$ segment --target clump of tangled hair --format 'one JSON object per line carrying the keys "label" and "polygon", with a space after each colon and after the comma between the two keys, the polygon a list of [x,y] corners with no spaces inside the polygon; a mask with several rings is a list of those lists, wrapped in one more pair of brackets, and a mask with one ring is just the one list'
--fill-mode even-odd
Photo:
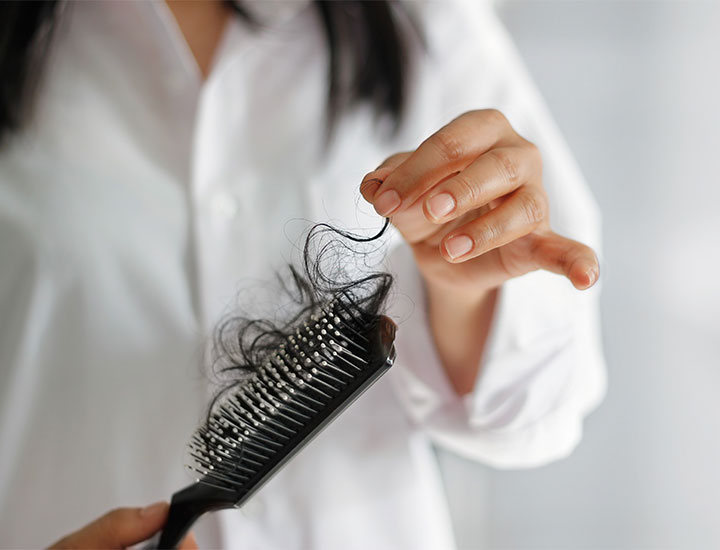
{"label": "clump of tangled hair", "polygon": [[[386,218],[383,228],[374,236],[366,238],[351,234],[322,223],[314,225],[307,234],[303,248],[300,266],[287,265],[287,275],[278,277],[283,291],[290,303],[289,313],[280,320],[260,319],[237,315],[221,323],[215,334],[213,354],[213,371],[223,384],[208,408],[208,415],[217,401],[230,390],[243,384],[272,353],[291,335],[302,320],[320,312],[331,303],[339,303],[352,315],[370,319],[382,314],[393,283],[392,274],[372,270],[366,261],[372,251],[360,249],[363,244],[378,240],[387,230],[390,221]],[[364,273],[359,277],[357,271],[347,267],[354,260],[363,260]]]}

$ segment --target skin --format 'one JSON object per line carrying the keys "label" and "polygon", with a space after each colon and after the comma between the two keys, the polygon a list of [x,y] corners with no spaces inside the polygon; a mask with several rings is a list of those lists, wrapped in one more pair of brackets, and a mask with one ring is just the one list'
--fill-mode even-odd
{"label": "skin", "polygon": [[[168,514],[169,506],[168,502],[159,502],[143,508],[119,508],[111,511],[80,529],[64,537],[49,547],[53,550],[108,549],[123,549],[142,542],[154,536],[164,525]],[[178,547],[183,550],[197,550],[198,546],[193,535],[189,533]]]}
{"label": "skin", "polygon": [[[381,216],[388,216],[410,245],[425,284],[431,329],[436,348],[450,383],[459,396],[472,391],[479,372],[483,350],[492,321],[498,288],[509,279],[541,268],[565,276],[580,290],[593,286],[599,277],[599,263],[593,250],[579,242],[558,235],[551,230],[548,217],[548,200],[542,184],[542,159],[537,147],[516,133],[502,114],[496,110],[481,110],[464,113],[428,138],[414,151],[395,154],[363,178],[359,191]],[[144,508],[121,508],[110,512],[51,546],[56,549],[124,548],[150,538],[164,526],[168,508],[167,502]],[[167,0],[169,6],[195,58],[203,79],[208,76],[224,28],[232,14],[224,3],[205,0]],[[197,549],[192,533],[182,542],[182,549]]]}
{"label": "skin", "polygon": [[506,280],[542,268],[567,277],[577,289],[587,289],[597,282],[599,274],[598,260],[593,250],[583,244],[554,233],[549,227],[548,200],[542,184],[542,160],[537,147],[517,134],[502,114],[494,110],[478,110],[461,115],[424,141],[415,151],[393,155],[363,179],[361,193],[380,215],[388,216],[412,248],[417,265],[425,283],[431,327],[436,347],[450,382],[459,395],[471,392],[478,374],[484,346],[491,322],[498,288]]}
{"label": "skin", "polygon": [[231,10],[225,2],[202,0],[167,0],[166,3],[172,12],[185,39],[193,54],[202,77],[206,79],[211,70],[216,51],[220,43],[225,26],[233,15]]}

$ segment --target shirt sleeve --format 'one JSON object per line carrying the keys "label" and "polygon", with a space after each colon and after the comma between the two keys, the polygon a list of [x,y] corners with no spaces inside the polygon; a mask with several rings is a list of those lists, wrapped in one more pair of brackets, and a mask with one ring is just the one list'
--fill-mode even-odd
{"label": "shirt sleeve", "polygon": [[[397,276],[397,290],[390,312],[399,322],[396,365],[391,376],[400,400],[412,421],[422,428],[435,443],[458,454],[500,468],[518,468],[538,466],[567,456],[581,440],[583,418],[602,401],[606,385],[599,321],[599,284],[587,291],[578,291],[563,277],[539,270],[511,280],[502,285],[475,390],[461,399],[452,389],[432,343],[422,280],[415,267],[410,248],[400,243],[389,254],[390,270]],[[592,196],[513,45],[490,6],[479,2],[456,2],[457,9],[433,13],[439,3],[433,3],[424,18],[432,17],[433,25],[427,27],[429,54],[435,61],[434,75],[444,82],[443,102],[448,114],[457,114],[470,109],[495,107],[506,115],[516,131],[539,146],[544,158],[544,181],[551,205],[551,225],[556,232],[591,245],[600,255],[600,215]]]}

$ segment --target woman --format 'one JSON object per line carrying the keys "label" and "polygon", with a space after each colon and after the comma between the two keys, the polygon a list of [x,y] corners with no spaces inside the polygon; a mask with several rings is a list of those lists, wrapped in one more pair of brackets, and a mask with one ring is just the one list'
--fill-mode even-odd
{"label": "woman", "polygon": [[[405,13],[383,2],[241,3],[241,18],[225,2],[81,3],[66,6],[56,24],[28,123],[14,130],[8,79],[2,120],[7,134],[0,155],[0,378],[0,546],[44,545],[104,510],[130,502],[162,500],[188,481],[181,469],[184,445],[208,398],[197,371],[204,343],[239,291],[242,302],[292,254],[296,219],[329,220],[345,227],[369,226],[378,217],[357,220],[356,187],[378,215],[390,216],[399,236],[387,260],[397,276],[398,361],[392,371],[263,489],[245,509],[208,516],[196,531],[202,546],[259,549],[317,548],[436,549],[454,546],[430,443],[497,467],[532,467],[566,456],[580,440],[582,418],[599,402],[605,387],[597,321],[597,293],[575,291],[593,286],[600,270],[591,246],[598,247],[598,215],[588,191],[491,9],[481,2],[450,3],[408,3]],[[168,507],[163,503],[144,509],[120,509],[57,542],[59,548],[125,547],[149,537],[162,525]],[[29,30],[6,19],[6,34],[27,36]],[[3,70],[18,76],[17,66],[3,62]]]}

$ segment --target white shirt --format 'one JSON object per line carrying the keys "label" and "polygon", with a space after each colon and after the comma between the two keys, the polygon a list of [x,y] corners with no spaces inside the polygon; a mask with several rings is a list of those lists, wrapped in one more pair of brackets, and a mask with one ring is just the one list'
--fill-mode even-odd
{"label": "white shirt", "polygon": [[[236,20],[227,28],[210,77],[203,83],[186,43],[164,3],[87,2],[71,5],[54,45],[32,123],[0,152],[0,547],[40,547],[112,508],[164,499],[193,480],[183,468],[186,442],[202,416],[209,394],[200,364],[215,323],[239,305],[272,311],[273,302],[261,293],[277,268],[296,257],[305,220],[337,222],[346,228],[378,228],[380,222],[356,191],[363,175],[391,153],[411,149],[452,118],[469,109],[495,107],[506,114],[516,129],[542,149],[554,229],[599,248],[599,217],[594,202],[496,16],[484,2],[411,3],[426,36],[427,52],[419,51],[403,128],[394,139],[380,139],[369,107],[358,107],[342,119],[335,142],[323,152],[327,51],[315,9],[304,3],[272,6],[266,26],[254,31]],[[566,456],[580,440],[582,418],[602,399],[605,383],[598,325],[597,290],[579,293],[560,276],[538,271],[503,284],[476,389],[462,400],[452,392],[435,352],[426,322],[421,282],[407,247],[398,243],[389,255],[389,268],[399,276],[391,308],[399,325],[396,366],[280,473],[243,509],[211,515],[198,528],[202,544],[247,550],[314,549],[434,550],[453,548],[454,542],[431,442],[496,467],[531,467]]]}

